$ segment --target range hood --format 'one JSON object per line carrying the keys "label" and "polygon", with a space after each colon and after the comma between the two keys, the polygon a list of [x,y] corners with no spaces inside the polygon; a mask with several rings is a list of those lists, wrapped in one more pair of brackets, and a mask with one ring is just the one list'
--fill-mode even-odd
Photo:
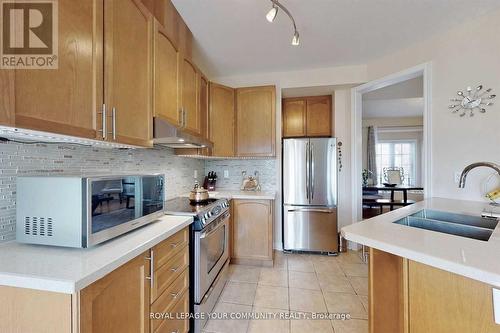
{"label": "range hood", "polygon": [[158,145],[174,148],[209,148],[213,146],[213,143],[210,141],[191,134],[182,129],[181,129],[158,117],[154,117],[153,128],[153,144]]}

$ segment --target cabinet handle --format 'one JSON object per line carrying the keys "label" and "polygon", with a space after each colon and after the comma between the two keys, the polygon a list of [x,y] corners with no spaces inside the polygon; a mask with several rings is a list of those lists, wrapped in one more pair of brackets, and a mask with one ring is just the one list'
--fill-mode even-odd
{"label": "cabinet handle", "polygon": [[186,127],[187,122],[187,118],[186,114],[187,114],[186,110],[183,109],[183,127]]}
{"label": "cabinet handle", "polygon": [[181,107],[179,110],[179,126],[182,127],[183,127],[183,110]]}
{"label": "cabinet handle", "polygon": [[106,106],[104,103],[102,106],[102,110],[100,113],[102,117],[102,129],[98,131],[102,133],[102,139],[105,140],[107,136],[106,119]]}
{"label": "cabinet handle", "polygon": [[179,243],[172,243],[170,244],[172,248],[176,248],[181,242],[177,242]]}
{"label": "cabinet handle", "polygon": [[180,293],[181,292],[176,292],[178,293],[171,293],[172,298],[175,299],[177,298]]}
{"label": "cabinet handle", "polygon": [[114,106],[112,109],[112,136],[114,141],[116,141],[116,109]]}
{"label": "cabinet handle", "polygon": [[148,280],[150,280],[150,287],[153,288],[154,270],[154,252],[152,248],[150,251],[150,257],[148,257],[144,258],[150,261],[150,276],[145,278]]}
{"label": "cabinet handle", "polygon": [[177,273],[178,268],[179,267],[175,268],[171,268],[171,271],[175,273],[176,271]]}
{"label": "cabinet handle", "polygon": [[179,333],[179,332],[178,328],[177,330],[170,332],[173,333]]}

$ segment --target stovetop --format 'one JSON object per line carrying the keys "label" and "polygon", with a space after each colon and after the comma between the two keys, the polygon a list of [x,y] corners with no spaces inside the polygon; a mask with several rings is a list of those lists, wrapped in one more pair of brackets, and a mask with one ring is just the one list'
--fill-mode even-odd
{"label": "stovetop", "polygon": [[229,203],[227,199],[216,199],[212,198],[200,203],[191,203],[189,199],[190,198],[182,197],[172,199],[165,201],[165,212],[169,215],[182,215],[193,216],[194,220],[194,230],[197,231],[201,230],[229,209]]}

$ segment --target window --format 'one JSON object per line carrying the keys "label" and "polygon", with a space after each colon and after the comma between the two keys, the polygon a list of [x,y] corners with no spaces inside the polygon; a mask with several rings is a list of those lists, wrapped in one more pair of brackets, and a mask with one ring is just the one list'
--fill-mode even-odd
{"label": "window", "polygon": [[379,141],[376,146],[377,179],[381,183],[385,182],[383,172],[384,168],[393,167],[399,167],[404,169],[404,176],[403,185],[415,185],[416,163],[416,141]]}

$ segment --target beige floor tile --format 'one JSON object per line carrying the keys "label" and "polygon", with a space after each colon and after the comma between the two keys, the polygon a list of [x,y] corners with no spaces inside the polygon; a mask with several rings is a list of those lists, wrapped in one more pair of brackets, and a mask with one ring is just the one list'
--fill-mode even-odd
{"label": "beige floor tile", "polygon": [[278,269],[282,269],[286,270],[288,269],[287,258],[283,255],[274,258],[273,267],[273,268]]}
{"label": "beige floor tile", "polygon": [[270,308],[274,308],[288,310],[289,308],[288,288],[262,285],[258,285],[256,295],[254,302],[254,306],[259,307]]}
{"label": "beige floor tile", "polygon": [[368,322],[369,321],[365,320],[349,319],[351,320],[333,320],[332,323],[335,330],[335,333],[368,333]]}
{"label": "beige floor tile", "polygon": [[340,266],[346,275],[349,276],[367,277],[368,275],[368,265],[364,264],[348,263],[342,263]]}
{"label": "beige floor tile", "polygon": [[[203,329],[204,331],[214,333],[244,333],[248,330],[249,320],[230,319],[223,318],[225,319],[210,319]],[[251,306],[235,304],[225,303],[221,302],[216,305],[214,312],[219,314],[240,313],[248,312],[249,314],[252,310]]]}
{"label": "beige floor tile", "polygon": [[316,290],[320,290],[320,286],[316,277],[316,273],[306,272],[292,271],[288,271],[289,280],[289,284],[290,288],[296,288]]}
{"label": "beige floor tile", "polygon": [[228,281],[225,286],[223,291],[220,297],[220,301],[227,303],[233,303],[247,305],[252,305],[256,294],[257,284]]}
{"label": "beige floor tile", "polygon": [[291,333],[334,333],[333,329],[332,324],[329,320],[322,320],[304,319],[300,319],[296,320],[292,319],[290,322],[291,326]]}
{"label": "beige floor tile", "polygon": [[361,258],[361,252],[357,251],[347,251],[349,252],[340,253],[337,258],[340,261],[338,262],[347,263],[356,263],[363,264],[363,262]]}
{"label": "beige floor tile", "polygon": [[368,296],[359,296],[360,299],[367,313],[368,313],[369,309],[368,310],[369,305]]}
{"label": "beige floor tile", "polygon": [[363,319],[367,319],[367,313],[358,295],[353,294],[332,292],[324,292],[324,296],[327,306],[329,313],[339,314],[343,313],[350,314],[351,318]]}
{"label": "beige floor tile", "polygon": [[354,294],[355,292],[348,279],[348,278],[343,275],[333,275],[329,273],[318,273],[317,276],[321,288],[325,293],[326,291],[333,292],[341,292],[350,293]]}
{"label": "beige floor tile", "polygon": [[336,261],[332,261],[328,262],[326,261],[322,261],[324,262],[316,262],[313,264],[315,272],[318,273],[328,274],[333,275],[340,275],[345,276],[345,274],[341,267]]}
{"label": "beige floor tile", "polygon": [[291,288],[289,289],[290,299],[290,310],[294,311],[303,312],[326,312],[327,310],[323,296],[322,292],[317,290],[311,290]]}
{"label": "beige floor tile", "polygon": [[[286,333],[290,332],[290,320],[285,317],[282,319],[278,317],[275,319],[252,319],[249,324],[248,333],[263,333],[267,332],[272,333]],[[271,313],[279,315],[280,314],[287,314],[290,312],[287,310],[274,309],[268,308],[254,307],[252,312],[266,314]]]}
{"label": "beige floor tile", "polygon": [[331,256],[320,254],[310,254],[309,256],[309,260],[314,263],[321,262],[334,262],[338,263],[338,256]]}
{"label": "beige floor tile", "polygon": [[365,296],[368,295],[368,278],[366,277],[358,277],[353,276],[349,277],[349,280],[356,293],[356,294]]}
{"label": "beige floor tile", "polygon": [[288,287],[288,276],[287,271],[282,269],[268,268],[262,268],[261,271],[259,281],[258,283],[262,285],[279,286],[284,287]]}
{"label": "beige floor tile", "polygon": [[288,270],[294,271],[309,272],[314,272],[314,268],[312,263],[309,259],[307,255],[295,255],[288,258]]}
{"label": "beige floor tile", "polygon": [[259,279],[260,273],[261,268],[259,267],[239,265],[230,265],[229,270],[230,274],[229,275],[229,280],[239,282],[244,282],[257,283]]}

